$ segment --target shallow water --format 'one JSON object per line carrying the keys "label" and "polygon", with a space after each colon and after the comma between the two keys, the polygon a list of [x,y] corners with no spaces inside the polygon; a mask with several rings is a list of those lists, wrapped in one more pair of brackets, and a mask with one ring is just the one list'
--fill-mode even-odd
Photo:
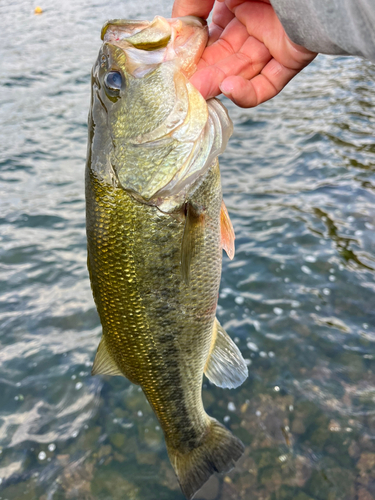
{"label": "shallow water", "polygon": [[[221,160],[224,197],[236,231],[236,257],[231,263],[225,256],[218,314],[221,322],[238,344],[249,364],[250,378],[235,392],[204,384],[204,399],[207,412],[226,424],[247,445],[244,457],[229,475],[212,478],[195,498],[210,500],[370,500],[375,498],[375,280],[375,145],[374,130],[375,66],[359,59],[320,56],[274,100],[253,110],[240,110],[226,101],[236,128],[228,148]],[[44,0],[42,16],[34,16],[34,2],[21,0],[15,4],[1,3],[0,86],[0,242],[0,499],[183,500],[170,465],[159,426],[142,393],[125,379],[89,376],[101,329],[91,294],[86,267],[84,176],[90,71],[100,45],[100,27],[107,18],[152,18],[154,14],[169,15],[171,2],[64,1]]]}

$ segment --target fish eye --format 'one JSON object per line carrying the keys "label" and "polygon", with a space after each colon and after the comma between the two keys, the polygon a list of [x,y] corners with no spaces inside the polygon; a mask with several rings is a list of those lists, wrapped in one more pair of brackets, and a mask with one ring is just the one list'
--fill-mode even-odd
{"label": "fish eye", "polygon": [[121,90],[122,82],[122,78],[121,73],[120,73],[116,71],[111,71],[106,74],[106,75],[104,79],[104,82],[107,88],[113,91],[117,91]]}

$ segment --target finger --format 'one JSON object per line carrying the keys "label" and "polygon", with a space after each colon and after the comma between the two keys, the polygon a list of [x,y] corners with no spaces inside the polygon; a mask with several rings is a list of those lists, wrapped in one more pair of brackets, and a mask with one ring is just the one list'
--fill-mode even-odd
{"label": "finger", "polygon": [[219,39],[222,33],[225,28],[231,21],[235,17],[233,13],[228,9],[224,2],[216,3],[213,10],[212,22],[209,27],[209,37],[208,41],[207,46],[211,45]]}
{"label": "finger", "polygon": [[[245,25],[249,33],[265,44],[274,58],[278,60],[282,65],[297,69],[301,69],[310,62],[317,55],[312,52],[291,42],[287,36],[284,29],[276,15],[271,5],[265,5],[263,1],[257,2],[248,1],[233,8],[234,13],[241,23]],[[235,2],[240,2],[240,0],[228,0],[231,9]]]}
{"label": "finger", "polygon": [[223,31],[223,28],[221,28],[215,24],[211,23],[208,28],[208,38],[207,47],[214,44],[220,38]]}
{"label": "finger", "polygon": [[240,76],[232,76],[223,80],[220,86],[220,90],[237,105],[245,108],[254,107],[270,99],[279,93],[282,89],[299,71],[284,67],[273,58],[264,68],[261,73],[250,80],[248,80]]}
{"label": "finger", "polygon": [[255,3],[264,3],[269,4],[271,3],[270,0],[225,0],[225,2],[230,10],[233,10],[240,5],[244,3],[250,3],[254,4]]}
{"label": "finger", "polygon": [[[261,72],[266,65],[272,58],[267,48],[261,42],[250,36],[239,50],[225,57],[218,60],[212,65],[221,70],[225,78],[231,76],[237,75],[248,79],[252,78]],[[207,59],[205,59],[205,63],[207,64]],[[222,82],[218,82],[219,85]]]}
{"label": "finger", "polygon": [[198,72],[191,78],[191,82],[197,87],[205,98],[215,96],[220,94],[220,85],[223,80],[229,76],[238,75],[248,79],[252,78],[261,72],[264,67],[270,61],[271,56],[267,48],[259,41],[253,37],[248,37],[247,31],[239,41],[235,51],[222,38],[211,47],[206,49],[201,59],[198,64]]}
{"label": "finger", "polygon": [[246,79],[250,79],[259,74],[267,64],[271,57],[267,49],[257,39],[252,39],[245,44],[249,50],[250,57],[241,51],[231,54],[223,59],[219,59],[216,64],[210,65],[202,58],[198,65],[198,71],[191,77],[190,81],[201,93],[205,99],[219,95],[221,93],[220,86],[222,81],[233,75],[239,75]]}
{"label": "finger", "polygon": [[233,19],[222,33],[221,37],[214,43],[205,49],[205,50],[202,56],[206,63],[211,65],[239,51],[249,36],[245,27],[237,19]]}
{"label": "finger", "polygon": [[252,65],[260,65],[259,71],[256,73],[246,73],[242,72],[240,76],[247,78],[251,78],[261,71],[266,64],[272,59],[270,52],[264,44],[253,36],[249,36],[245,41],[238,53],[243,57],[248,57],[252,63]]}
{"label": "finger", "polygon": [[220,89],[223,81],[227,81],[229,75],[237,75],[243,73],[245,74],[251,72],[251,76],[258,74],[261,69],[262,64],[258,67],[254,66],[247,61],[243,61],[236,54],[217,65],[207,66],[204,68],[200,69],[191,77],[190,81],[200,92],[205,99],[217,96],[222,92],[228,95]]}
{"label": "finger", "polygon": [[212,9],[215,0],[175,0],[172,11],[172,17],[180,17],[188,15],[191,15],[207,19]]}
{"label": "finger", "polygon": [[221,93],[219,86],[220,84],[226,77],[225,73],[219,68],[214,66],[207,66],[206,68],[200,69],[191,77],[190,81],[197,89],[202,95],[206,99],[217,96]]}
{"label": "finger", "polygon": [[212,22],[209,26],[209,36],[207,44],[207,48],[208,47],[214,44],[220,37],[223,31],[223,28],[213,23]]}
{"label": "finger", "polygon": [[214,24],[219,26],[224,29],[235,16],[234,13],[229,10],[227,6],[224,2],[219,2],[221,3],[216,3],[213,10],[212,21]]}

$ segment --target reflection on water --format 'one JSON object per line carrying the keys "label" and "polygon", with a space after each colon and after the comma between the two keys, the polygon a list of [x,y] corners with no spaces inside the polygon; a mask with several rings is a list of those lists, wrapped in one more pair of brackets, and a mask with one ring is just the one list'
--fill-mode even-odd
{"label": "reflection on water", "polygon": [[[278,98],[251,111],[229,106],[236,130],[221,161],[225,200],[236,231],[236,258],[230,263],[225,256],[218,312],[220,321],[238,344],[249,364],[249,380],[235,391],[217,389],[205,381],[203,394],[206,410],[233,430],[244,442],[247,450],[236,468],[226,476],[212,478],[196,497],[208,500],[254,499],[271,500],[370,500],[375,498],[375,377],[374,372],[375,312],[375,210],[374,65],[358,59],[319,57]],[[167,458],[162,432],[142,393],[125,379],[89,376],[101,329],[91,296],[86,268],[83,185],[90,70],[100,44],[100,28],[105,19],[119,17],[150,18],[155,14],[169,15],[170,3],[95,1],[44,1],[42,16],[34,16],[32,2],[23,0],[15,5],[1,5],[3,40],[0,50],[0,118],[1,122],[0,165],[1,192],[0,203],[0,323],[0,495],[1,499],[176,500],[183,498]],[[15,37],[14,26],[22,26]]]}

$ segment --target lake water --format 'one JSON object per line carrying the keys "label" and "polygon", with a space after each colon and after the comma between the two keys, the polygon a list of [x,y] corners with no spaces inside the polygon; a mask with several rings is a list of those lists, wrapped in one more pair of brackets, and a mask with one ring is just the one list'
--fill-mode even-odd
{"label": "lake water", "polygon": [[[250,377],[237,391],[221,390],[205,382],[203,393],[206,411],[228,426],[246,444],[246,452],[234,470],[225,476],[212,478],[195,498],[211,500],[370,500],[375,498],[375,156],[375,66],[359,59],[320,56],[275,99],[253,110],[241,110],[225,100],[234,123],[234,134],[221,161],[224,197],[236,232],[236,257],[231,263],[225,256],[218,312],[220,320],[248,360]],[[34,16],[35,2],[22,0],[1,3],[0,92],[0,500],[183,500],[168,459],[162,433],[141,391],[123,378],[89,376],[101,329],[91,294],[86,264],[84,174],[91,68],[100,46],[100,27],[108,18],[151,18],[156,14],[169,16],[171,2],[43,0],[43,15]]]}

